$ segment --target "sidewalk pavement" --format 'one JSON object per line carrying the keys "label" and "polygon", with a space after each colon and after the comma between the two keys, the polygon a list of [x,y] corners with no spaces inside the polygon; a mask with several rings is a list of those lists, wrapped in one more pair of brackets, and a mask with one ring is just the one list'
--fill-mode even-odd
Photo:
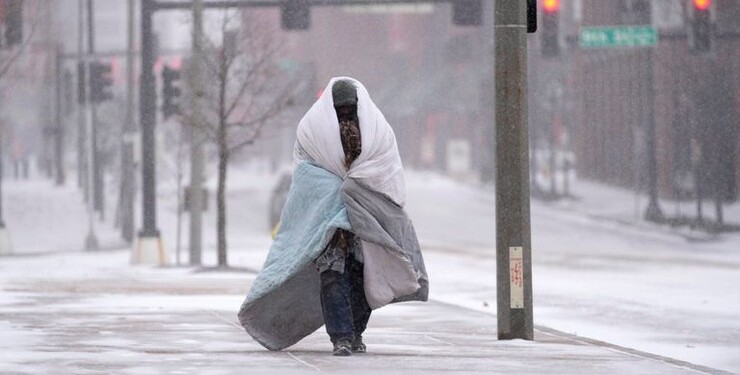
{"label": "sidewalk pavement", "polygon": [[348,357],[332,357],[328,338],[322,328],[286,351],[270,352],[251,339],[238,324],[236,313],[255,274],[231,272],[197,272],[189,268],[128,267],[128,250],[90,253],[75,253],[4,257],[0,262],[0,374],[41,374],[64,373],[101,374],[286,374],[318,372],[364,374],[484,374],[498,373],[541,374],[723,374],[719,371],[570,335],[544,327],[537,327],[534,342],[520,340],[498,341],[495,316],[437,302],[396,304],[373,312],[365,338],[369,352]]}
{"label": "sidewalk pavement", "polygon": [[[645,220],[644,216],[648,203],[648,198],[644,192],[637,193],[632,189],[607,185],[602,183],[585,180],[577,180],[571,188],[574,196],[570,198],[550,202],[534,199],[532,200],[543,206],[557,208],[563,211],[599,222],[613,223],[625,227],[631,227],[642,231],[653,232],[658,235],[667,235],[681,238],[691,241],[713,241],[725,236],[740,238],[739,232],[731,231],[724,233],[714,233],[706,229],[692,227],[686,223],[682,225],[670,225],[671,221],[677,224],[682,219],[688,221],[696,220],[696,200],[679,201],[662,197],[657,201],[667,222],[663,223],[656,223]],[[736,228],[740,223],[740,202],[724,202],[723,207],[723,216],[724,224]],[[704,210],[703,218],[708,222],[716,222],[716,214],[713,200],[703,200]]]}

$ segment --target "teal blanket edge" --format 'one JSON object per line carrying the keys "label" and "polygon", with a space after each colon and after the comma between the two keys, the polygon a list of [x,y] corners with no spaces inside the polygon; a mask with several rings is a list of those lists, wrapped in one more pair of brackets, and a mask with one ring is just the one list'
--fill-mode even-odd
{"label": "teal blanket edge", "polygon": [[[406,301],[426,301],[428,296],[428,280],[417,238],[411,222],[400,207],[383,194],[376,192],[352,179],[343,180],[325,169],[309,163],[302,163],[297,166],[293,174],[293,182],[281,215],[281,225],[263,267],[252,286],[238,313],[239,321],[249,335],[269,350],[281,350],[290,346],[319,329],[324,323],[321,307],[319,274],[313,262],[321,253],[337,228],[351,230],[362,239],[382,246],[385,250],[399,255],[399,261],[412,264],[420,288],[411,294],[398,288],[391,303]],[[382,275],[380,280],[391,280]]]}
{"label": "teal blanket edge", "polygon": [[[294,172],[292,185],[281,215],[281,224],[261,271],[253,283],[245,302],[245,304],[258,299],[274,290],[298,272],[306,264],[314,261],[322,252],[336,229],[351,230],[351,226],[341,193],[342,179],[322,168],[309,163],[300,163]],[[301,248],[293,244],[304,244]]]}

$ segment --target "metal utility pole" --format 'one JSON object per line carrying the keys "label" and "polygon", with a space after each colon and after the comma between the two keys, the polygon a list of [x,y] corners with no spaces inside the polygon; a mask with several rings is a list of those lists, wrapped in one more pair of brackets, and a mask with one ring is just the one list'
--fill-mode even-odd
{"label": "metal utility pole", "polygon": [[121,200],[120,199],[121,234],[123,239],[129,243],[133,243],[134,237],[135,185],[135,165],[134,146],[136,127],[134,116],[135,105],[134,86],[134,59],[135,37],[135,27],[134,23],[135,15],[135,0],[128,0],[128,42],[126,59],[127,63],[126,102],[126,114],[123,126],[122,153]]}
{"label": "metal utility pole", "polygon": [[[190,125],[191,141],[191,164],[189,213],[190,217],[189,245],[190,265],[201,265],[202,241],[203,178],[204,168],[203,133],[200,128],[200,124],[195,123]],[[200,112],[200,106],[203,95],[202,67],[203,57],[202,41],[203,37],[203,0],[193,0],[193,45],[192,90],[194,99],[192,104],[193,115],[191,121],[197,122],[201,121]]]}
{"label": "metal utility pole", "polygon": [[2,148],[4,140],[3,138],[4,130],[4,124],[0,122],[0,230],[4,229],[5,227],[3,216],[3,194],[2,190],[3,176],[4,171],[3,169],[4,163],[4,159],[3,148]]}
{"label": "metal utility pole", "polygon": [[0,121],[0,255],[7,254],[11,254],[13,251],[9,231],[4,222],[3,205],[3,191],[2,187],[3,183],[4,165],[4,158],[3,145],[4,141],[3,136],[5,132],[5,123]]}
{"label": "metal utility pole", "polygon": [[[4,235],[5,225],[4,221],[3,208],[3,189],[2,189],[4,174],[4,155],[3,148],[5,128],[5,124],[3,121],[0,125],[0,236]],[[3,252],[2,244],[0,241],[0,254],[4,253]]]}
{"label": "metal utility pole", "polygon": [[495,75],[496,97],[496,240],[497,262],[497,311],[499,339],[519,339],[534,340],[533,323],[529,184],[527,97],[527,0],[511,1],[495,1]]}
{"label": "metal utility pole", "polygon": [[55,89],[56,93],[55,108],[55,119],[56,125],[54,134],[55,138],[54,151],[56,185],[61,186],[65,184],[66,177],[64,167],[64,137],[63,102],[63,78],[62,49],[61,45],[57,45],[56,49],[55,64]]}
{"label": "metal utility pole", "polygon": [[142,202],[143,226],[138,235],[138,242],[132,255],[131,262],[135,264],[144,263],[153,263],[164,264],[166,260],[164,250],[156,221],[156,150],[155,137],[156,115],[156,92],[154,70],[154,39],[152,19],[156,4],[153,0],[141,0],[141,39],[142,43],[141,60],[141,69],[139,105],[140,115],[140,126],[142,146]]}
{"label": "metal utility pole", "polygon": [[648,90],[646,101],[648,113],[646,135],[648,179],[648,188],[649,202],[645,214],[645,219],[650,221],[657,222],[662,221],[664,217],[658,203],[658,192],[657,181],[658,177],[656,139],[655,112],[654,99],[655,95],[654,74],[654,56],[653,47],[649,47],[647,52],[648,56],[647,60]]}
{"label": "metal utility pole", "polygon": [[78,98],[79,102],[78,111],[77,157],[78,175],[78,186],[83,189],[85,201],[87,201],[88,192],[86,159],[85,155],[86,149],[86,113],[85,104],[82,99],[84,95],[82,90],[88,90],[85,86],[85,73],[83,72],[86,68],[84,46],[84,0],[78,0],[78,68],[81,66],[85,68],[78,70]]}
{"label": "metal utility pole", "polygon": [[[95,102],[91,94],[92,90],[92,77],[88,71],[87,75],[90,79],[85,81],[88,87],[88,105],[91,110],[91,118],[90,116],[91,125],[90,129],[92,132],[91,136],[92,140],[92,148],[88,151],[93,155],[92,160],[93,166],[91,176],[93,180],[93,187],[94,207],[100,214],[102,220],[104,217],[105,206],[104,189],[104,179],[101,161],[99,157],[98,147],[97,124],[97,112]],[[95,45],[94,4],[94,0],[88,0],[88,11],[87,15],[88,21],[88,51],[91,56],[95,54]],[[90,70],[90,64],[86,70]]]}
{"label": "metal utility pole", "polygon": [[[86,250],[90,251],[99,250],[98,240],[95,233],[94,202],[95,198],[94,189],[95,184],[94,173],[94,158],[95,150],[94,145],[93,118],[92,107],[89,105],[91,101],[90,78],[90,73],[89,64],[84,60],[84,69],[80,72],[83,76],[81,80],[83,82],[84,92],[82,96],[82,101],[81,108],[84,113],[85,129],[87,144],[87,175],[86,179],[87,185],[87,194],[88,234],[86,240]],[[90,0],[88,0],[88,22],[92,21],[90,4]],[[80,0],[80,11],[84,9],[83,0]],[[80,29],[81,36],[84,29],[82,26]],[[84,49],[80,48],[81,54],[84,54]],[[89,48],[92,44],[89,38]],[[93,32],[90,28],[87,32]],[[93,53],[90,49],[87,53]],[[85,43],[80,43],[81,47]],[[80,40],[82,42],[82,35]]]}

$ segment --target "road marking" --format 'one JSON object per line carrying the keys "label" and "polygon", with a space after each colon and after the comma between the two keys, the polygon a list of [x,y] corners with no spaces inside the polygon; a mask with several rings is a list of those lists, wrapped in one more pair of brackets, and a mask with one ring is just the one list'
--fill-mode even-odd
{"label": "road marking", "polygon": [[[241,331],[243,328],[238,324],[224,317],[215,311],[207,309],[201,309],[207,312],[216,317],[220,320],[237,329]],[[292,358],[302,364],[318,372],[323,372],[319,368],[299,358],[290,352],[286,351],[282,351]]]}
{"label": "road marking", "polygon": [[240,330],[244,328],[239,325],[228,319],[222,316],[216,312],[212,310],[206,309],[201,309],[215,316],[220,320]]}
{"label": "road marking", "polygon": [[[634,357],[658,362],[693,371],[698,373],[712,375],[733,375],[733,373],[718,369],[660,355],[625,347],[599,340],[567,333],[556,329],[540,325],[534,325],[535,332],[555,337],[566,340],[570,340],[581,344],[599,347],[615,352]],[[429,302],[437,303],[483,314],[490,315],[497,315],[493,312],[486,312],[454,303],[433,298],[429,298]]]}
{"label": "road marking", "polygon": [[425,337],[434,341],[436,341],[445,344],[449,346],[457,346],[454,344],[449,342],[433,336],[429,335],[425,335]]}
{"label": "road marking", "polygon": [[677,359],[659,355],[613,344],[599,340],[575,335],[564,332],[546,326],[535,325],[535,330],[541,333],[556,337],[568,339],[587,345],[595,346],[634,357],[655,361],[671,365],[679,368],[686,369],[702,374],[719,375],[733,375],[733,373]]}
{"label": "road marking", "polygon": [[309,367],[318,372],[322,372],[319,368],[299,358],[290,352],[286,351],[284,352],[297,361]]}

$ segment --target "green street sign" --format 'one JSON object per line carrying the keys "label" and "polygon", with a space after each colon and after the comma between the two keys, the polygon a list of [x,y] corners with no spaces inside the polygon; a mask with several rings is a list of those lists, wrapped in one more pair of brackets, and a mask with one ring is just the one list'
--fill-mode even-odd
{"label": "green street sign", "polygon": [[657,30],[653,27],[649,26],[616,26],[612,27],[582,27],[580,31],[579,40],[581,48],[609,48],[632,47],[642,47],[653,46],[657,44],[658,38]]}

